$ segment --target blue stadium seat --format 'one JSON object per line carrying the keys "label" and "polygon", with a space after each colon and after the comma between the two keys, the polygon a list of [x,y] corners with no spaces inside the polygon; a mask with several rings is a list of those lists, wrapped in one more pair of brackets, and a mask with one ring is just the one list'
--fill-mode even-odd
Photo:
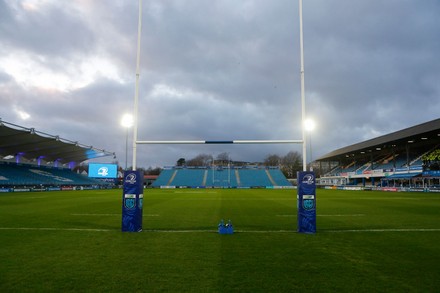
{"label": "blue stadium seat", "polygon": [[290,186],[292,185],[285,177],[281,170],[277,169],[253,168],[249,169],[245,168],[225,168],[217,167],[215,168],[184,168],[164,169],[152,185],[152,187],[162,187],[166,186],[185,187],[198,187],[233,188],[262,187],[279,186]]}
{"label": "blue stadium seat", "polygon": [[108,185],[109,183],[87,177],[73,172],[69,169],[64,169],[30,165],[22,164],[0,163],[0,185],[7,186],[31,186],[50,185],[57,186],[62,185],[66,186],[87,185]]}

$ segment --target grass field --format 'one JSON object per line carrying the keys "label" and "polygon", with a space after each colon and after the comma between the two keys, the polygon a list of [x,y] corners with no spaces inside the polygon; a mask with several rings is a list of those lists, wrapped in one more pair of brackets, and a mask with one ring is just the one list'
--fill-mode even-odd
{"label": "grass field", "polygon": [[[143,233],[120,233],[122,190],[0,194],[0,292],[304,292],[440,292],[440,194],[426,193],[399,193],[317,190],[317,233],[312,235],[296,233],[296,190],[209,190],[182,189],[178,190],[144,190]],[[232,235],[220,235],[215,231],[221,218],[232,220],[236,233]]]}

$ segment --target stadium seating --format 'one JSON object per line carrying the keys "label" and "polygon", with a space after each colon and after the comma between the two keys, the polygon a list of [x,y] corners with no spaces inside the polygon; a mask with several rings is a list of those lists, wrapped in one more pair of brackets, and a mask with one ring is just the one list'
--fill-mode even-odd
{"label": "stadium seating", "polygon": [[286,179],[281,170],[272,168],[268,169],[264,168],[230,168],[232,169],[217,167],[215,169],[209,168],[184,168],[164,169],[156,180],[152,185],[154,187],[165,187],[169,186],[184,187],[204,187],[225,188],[229,187],[234,188],[268,187],[279,186],[291,186],[291,183]]}
{"label": "stadium seating", "polygon": [[279,186],[290,186],[291,184],[284,175],[281,171],[280,169],[269,169],[268,171],[276,184],[274,185]]}
{"label": "stadium seating", "polygon": [[268,186],[273,186],[265,171],[266,170],[256,169],[243,169],[239,171],[241,184],[243,186],[259,187]]}
{"label": "stadium seating", "polygon": [[176,169],[175,175],[173,179],[168,185],[184,186],[197,187],[202,185],[203,177],[205,170],[201,169],[196,169],[192,170],[189,172],[185,169]]}
{"label": "stadium seating", "polygon": [[168,186],[171,179],[176,170],[172,169],[163,169],[159,177],[157,178],[153,184],[154,187],[154,185],[159,186]]}
{"label": "stadium seating", "polygon": [[[365,164],[351,164],[348,166],[338,166],[326,174],[324,176],[338,176],[344,173],[348,173],[353,172],[357,174],[361,174],[365,173],[369,171],[392,170],[396,171],[396,170],[408,168],[406,158],[401,156],[397,156],[393,159],[387,158],[380,160],[376,161],[372,166],[370,162],[365,162]],[[409,168],[414,169],[422,169],[422,162],[420,154],[419,156],[410,159]]]}
{"label": "stadium seating", "polygon": [[237,176],[234,169],[226,169],[218,168],[216,169],[209,169],[207,175],[206,186],[217,187],[237,187]]}
{"label": "stadium seating", "polygon": [[108,185],[108,183],[90,178],[73,172],[69,169],[63,169],[48,167],[43,167],[31,165],[4,163],[0,163],[0,186],[38,186],[42,185],[49,186],[56,186],[63,185],[67,186],[86,185]]}

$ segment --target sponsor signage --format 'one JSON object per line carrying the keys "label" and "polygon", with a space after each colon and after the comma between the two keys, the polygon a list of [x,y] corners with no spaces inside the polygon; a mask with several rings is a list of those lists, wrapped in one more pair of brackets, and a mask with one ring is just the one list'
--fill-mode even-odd
{"label": "sponsor signage", "polygon": [[386,191],[395,192],[399,191],[399,189],[395,187],[385,187],[381,188],[381,190]]}
{"label": "sponsor signage", "polygon": [[440,170],[431,170],[429,171],[425,171],[421,174],[424,176],[429,177],[429,176],[434,177],[440,177]]}

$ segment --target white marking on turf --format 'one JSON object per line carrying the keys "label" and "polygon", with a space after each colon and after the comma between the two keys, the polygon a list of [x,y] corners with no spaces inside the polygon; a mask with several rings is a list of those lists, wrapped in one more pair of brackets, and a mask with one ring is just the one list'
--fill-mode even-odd
{"label": "white marking on turf", "polygon": [[85,213],[75,213],[70,215],[75,216],[119,216],[122,214],[101,214]]}
{"label": "white marking on turf", "polygon": [[[440,232],[440,228],[392,228],[388,229],[358,229],[336,230],[318,230],[316,234],[323,233],[352,233],[375,232]],[[91,232],[119,232],[119,229],[104,229],[82,228],[62,228],[40,227],[0,227],[0,230],[43,231],[68,231]],[[147,229],[140,232],[159,233],[217,233],[217,230],[205,230],[189,229],[175,230]],[[247,233],[264,234],[287,233],[299,233],[295,230],[235,230],[235,233]]]}
{"label": "white marking on turf", "polygon": [[[322,217],[356,217],[365,216],[365,214],[336,214],[332,215],[330,214],[326,215],[322,215],[318,214],[317,216]],[[291,215],[287,214],[285,215],[275,215],[278,217],[294,217],[298,215]]]}
{"label": "white marking on turf", "polygon": [[[74,214],[70,214],[73,216],[121,216],[121,214],[102,214],[86,213],[76,213]],[[160,215],[156,214],[145,214],[142,216],[147,217],[157,217]]]}
{"label": "white marking on turf", "polygon": [[209,191],[176,191],[173,193],[182,194],[217,194],[217,192]]}
{"label": "white marking on turf", "polygon": [[351,233],[372,232],[439,232],[440,230],[440,229],[436,228],[392,228],[388,229],[363,229],[333,230],[324,230],[319,232],[330,233]]}
{"label": "white marking on turf", "polygon": [[142,230],[142,232],[146,232],[161,233],[213,233],[218,231],[216,230],[163,230],[157,229],[159,230],[153,229],[150,229],[146,230]]}
{"label": "white marking on turf", "polygon": [[105,229],[98,229],[78,228],[60,228],[40,227],[0,227],[0,230],[28,230],[33,231],[31,230],[38,231],[83,231],[88,232],[86,231],[95,232],[106,232],[115,231],[117,230]]}
{"label": "white marking on turf", "polygon": [[278,233],[297,233],[297,231],[291,230],[234,230],[234,232],[243,233],[259,233],[263,234]]}
{"label": "white marking on turf", "polygon": [[330,215],[332,214],[326,215],[322,215],[318,214],[317,216],[326,217],[354,217],[365,216],[365,214],[338,214]]}

